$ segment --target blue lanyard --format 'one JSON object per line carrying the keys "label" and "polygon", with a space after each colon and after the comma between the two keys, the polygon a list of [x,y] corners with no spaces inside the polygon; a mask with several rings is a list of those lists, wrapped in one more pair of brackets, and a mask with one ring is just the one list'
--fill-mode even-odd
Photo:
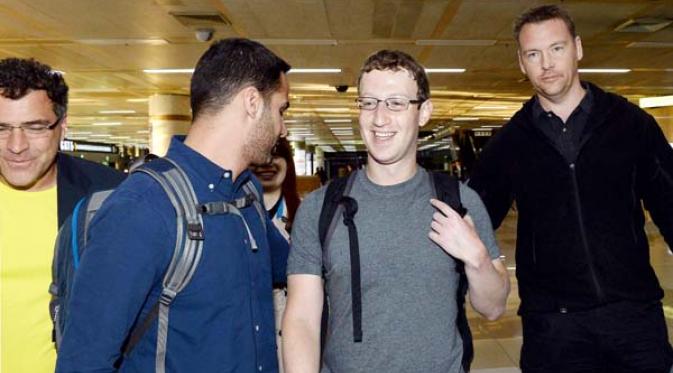
{"label": "blue lanyard", "polygon": [[274,217],[274,219],[277,219],[282,220],[284,212],[284,206],[285,204],[284,199],[281,195],[281,198],[279,206]]}

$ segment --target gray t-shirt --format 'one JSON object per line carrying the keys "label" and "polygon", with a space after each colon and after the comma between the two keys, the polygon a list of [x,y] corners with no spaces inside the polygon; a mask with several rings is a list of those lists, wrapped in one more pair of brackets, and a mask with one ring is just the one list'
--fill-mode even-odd
{"label": "gray t-shirt", "polygon": [[[390,372],[461,373],[462,342],[456,327],[456,291],[458,279],[454,260],[428,238],[434,209],[429,201],[432,196],[429,174],[420,167],[413,178],[397,185],[381,186],[371,182],[364,171],[358,172],[350,194],[359,204],[355,218],[360,250],[362,298],[362,322],[363,340],[360,344],[353,341],[349,243],[347,229],[340,221],[335,230],[324,257],[327,293],[329,297],[330,313],[327,339],[322,364],[321,373]],[[299,208],[294,222],[287,273],[322,275],[323,257],[318,234],[318,224],[325,188],[321,188],[306,197]],[[478,195],[470,187],[460,184],[461,200],[475,224],[479,235],[493,258],[498,258],[499,252],[488,215]]]}

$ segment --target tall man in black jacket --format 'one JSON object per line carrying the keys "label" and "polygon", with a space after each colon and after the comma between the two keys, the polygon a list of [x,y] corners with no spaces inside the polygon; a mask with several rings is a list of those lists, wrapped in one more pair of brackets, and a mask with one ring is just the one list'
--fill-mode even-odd
{"label": "tall man in black jacket", "polygon": [[67,106],[68,88],[61,74],[55,72],[48,66],[33,60],[9,58],[0,61],[0,305],[0,331],[1,339],[0,372],[53,372],[56,358],[51,339],[52,326],[48,306],[50,297],[48,289],[51,278],[51,264],[57,230],[70,214],[79,199],[95,191],[115,187],[125,176],[108,167],[59,153],[59,142],[64,138],[67,121]]}
{"label": "tall man in black jacket", "polygon": [[660,300],[663,294],[649,260],[649,249],[644,227],[643,203],[669,245],[673,244],[673,151],[653,118],[624,98],[604,91],[589,82],[580,82],[577,67],[583,53],[580,37],[576,36],[573,21],[565,11],[555,6],[542,6],[527,11],[514,23],[520,69],[532,83],[535,94],[486,147],[469,184],[480,194],[491,215],[494,227],[499,227],[514,200],[519,211],[516,258],[523,330],[523,344],[520,363],[523,372],[630,372],[669,372],[673,363],[673,351],[669,343]]}

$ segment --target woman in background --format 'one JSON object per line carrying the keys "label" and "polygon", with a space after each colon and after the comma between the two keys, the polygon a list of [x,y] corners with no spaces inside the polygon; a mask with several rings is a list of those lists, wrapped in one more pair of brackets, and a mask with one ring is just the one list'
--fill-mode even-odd
{"label": "woman in background", "polygon": [[[264,204],[270,219],[288,241],[292,223],[300,201],[296,183],[296,173],[290,145],[286,138],[280,138],[272,153],[272,161],[267,164],[250,166],[260,181],[264,190]],[[280,334],[280,327],[286,302],[287,283],[274,283],[273,293],[279,363],[279,372],[283,373]]]}

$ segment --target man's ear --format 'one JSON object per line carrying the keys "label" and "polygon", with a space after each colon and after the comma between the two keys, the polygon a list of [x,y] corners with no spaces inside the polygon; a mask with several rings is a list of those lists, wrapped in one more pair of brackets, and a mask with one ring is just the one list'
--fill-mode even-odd
{"label": "man's ear", "polygon": [[61,121],[60,128],[60,141],[64,141],[66,136],[68,123],[68,118],[67,114],[65,114]]}
{"label": "man's ear", "polygon": [[420,108],[419,109],[419,120],[418,124],[420,128],[427,124],[431,117],[433,109],[433,105],[432,101],[429,99],[422,103]]}
{"label": "man's ear", "polygon": [[517,50],[517,58],[520,69],[520,70],[523,74],[527,76],[527,75],[523,62],[521,52],[521,50]]}
{"label": "man's ear", "polygon": [[581,40],[580,36],[576,36],[575,39],[575,46],[576,50],[577,60],[578,61],[582,60],[583,56],[583,49]]}
{"label": "man's ear", "polygon": [[264,100],[261,94],[255,87],[250,86],[243,89],[240,93],[242,95],[245,111],[248,116],[254,119],[260,119],[264,109]]}

